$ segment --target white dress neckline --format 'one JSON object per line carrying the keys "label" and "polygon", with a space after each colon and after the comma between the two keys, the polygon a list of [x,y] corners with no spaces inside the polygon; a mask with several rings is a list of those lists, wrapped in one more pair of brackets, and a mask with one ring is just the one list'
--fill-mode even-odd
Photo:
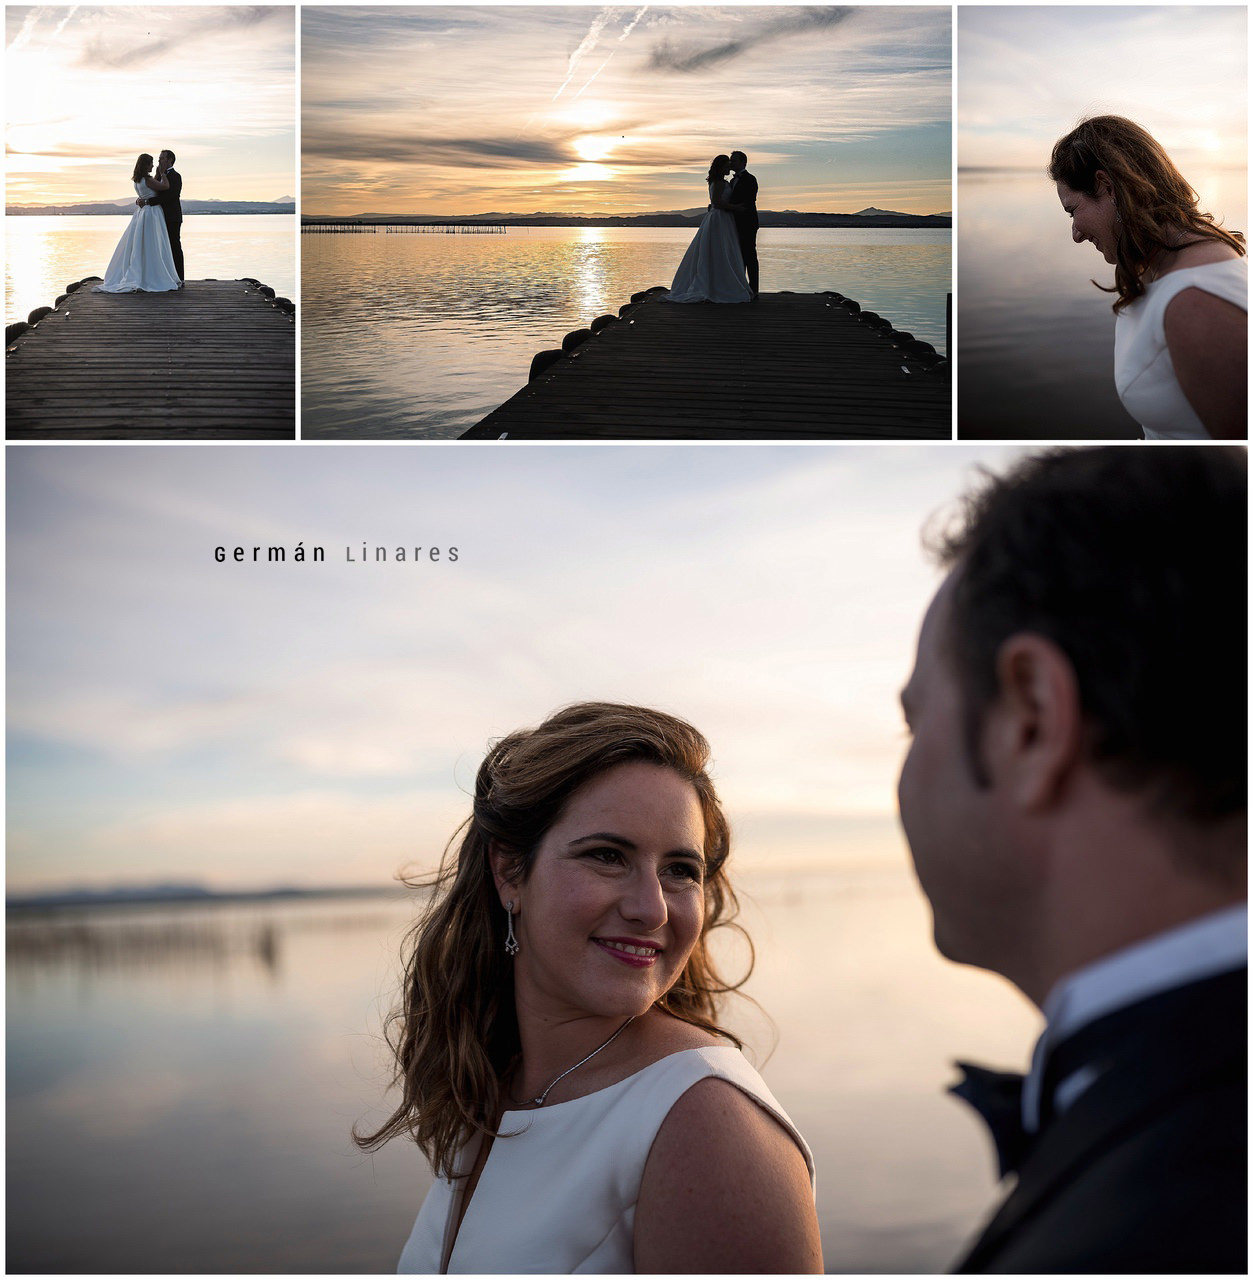
{"label": "white dress neckline", "polygon": [[398,1270],[409,1273],[515,1274],[630,1273],[634,1270],[633,1237],[635,1208],[645,1165],[654,1140],[670,1109],[687,1090],[705,1078],[717,1078],[731,1083],[769,1114],[792,1136],[813,1174],[812,1156],[803,1139],[757,1072],[732,1044],[680,1050],[653,1061],[625,1078],[580,1097],[531,1110],[502,1112],[501,1137],[494,1141],[454,1237],[453,1228],[465,1182],[463,1175],[473,1163],[480,1139],[473,1137],[457,1155],[453,1178],[438,1178],[425,1199],[401,1256]]}

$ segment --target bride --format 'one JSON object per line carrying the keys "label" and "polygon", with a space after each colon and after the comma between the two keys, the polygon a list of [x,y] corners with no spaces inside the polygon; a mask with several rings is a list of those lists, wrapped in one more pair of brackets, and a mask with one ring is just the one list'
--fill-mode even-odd
{"label": "bride", "polygon": [[[171,291],[179,288],[180,282],[174,262],[163,211],[158,205],[141,204],[135,210],[108,265],[103,282],[93,291],[110,293]],[[160,167],[152,177],[153,157],[145,153],[138,157],[132,178],[137,196],[145,200],[155,192],[169,190],[169,184]]]}
{"label": "bride", "polygon": [[664,301],[680,303],[713,302],[718,303],[741,303],[751,301],[752,295],[747,283],[743,258],[740,250],[734,215],[740,207],[728,201],[729,185],[724,177],[730,168],[729,156],[717,155],[712,162],[707,177],[710,206],[680,264],[669,292],[662,297]]}
{"label": "bride", "polygon": [[1114,378],[1118,394],[1149,439],[1245,439],[1248,433],[1247,324],[1248,263],[1243,235],[1227,230],[1199,207],[1198,196],[1159,143],[1145,129],[1126,118],[1110,115],[1089,117],[1055,144],[1048,169],[1076,243],[1089,242],[1115,270],[1114,286],[1096,286],[1115,294]]}

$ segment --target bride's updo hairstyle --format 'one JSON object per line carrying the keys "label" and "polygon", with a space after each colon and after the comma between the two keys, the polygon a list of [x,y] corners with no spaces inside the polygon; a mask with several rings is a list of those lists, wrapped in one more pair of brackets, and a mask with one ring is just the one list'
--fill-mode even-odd
{"label": "bride's updo hairstyle", "polygon": [[151,172],[154,161],[152,156],[144,152],[138,156],[132,178],[132,182],[138,182],[142,180]]}
{"label": "bride's updo hairstyle", "polygon": [[1145,292],[1142,277],[1150,259],[1157,250],[1168,247],[1166,239],[1173,232],[1187,232],[1227,244],[1243,255],[1246,251],[1242,234],[1222,229],[1211,214],[1198,210],[1199,198],[1160,145],[1146,130],[1124,117],[1105,115],[1088,118],[1055,143],[1048,168],[1049,178],[1087,196],[1096,197],[1098,170],[1109,176],[1119,220],[1120,233],[1116,250],[1115,285],[1109,288],[1093,281],[1102,291],[1119,294],[1112,308],[1116,314]]}
{"label": "bride's updo hairstyle", "polygon": [[707,182],[723,180],[730,167],[730,158],[726,155],[718,155],[712,160],[706,180]]}
{"label": "bride's updo hairstyle", "polygon": [[696,789],[705,826],[704,923],[681,975],[655,1006],[689,1023],[741,1044],[715,1022],[721,997],[744,983],[723,982],[708,951],[710,931],[733,924],[739,905],[724,870],[730,842],[728,825],[708,773],[710,745],[694,727],[664,712],[623,704],[586,702],[559,710],[537,727],[513,732],[491,746],[477,773],[472,815],[453,836],[434,877],[404,880],[409,887],[429,890],[429,895],[403,946],[406,959],[402,1005],[389,1015],[385,1033],[397,1060],[394,1082],[403,1089],[399,1106],[376,1132],[353,1135],[360,1148],[373,1151],[392,1138],[408,1133],[425,1153],[438,1175],[452,1176],[455,1154],[476,1131],[488,1133],[500,1100],[501,1080],[520,1054],[511,957],[505,951],[506,918],[496,889],[489,854],[493,842],[513,854],[518,876],[525,883],[542,839],[578,790],[604,772],[624,763],[645,762],[673,770]]}

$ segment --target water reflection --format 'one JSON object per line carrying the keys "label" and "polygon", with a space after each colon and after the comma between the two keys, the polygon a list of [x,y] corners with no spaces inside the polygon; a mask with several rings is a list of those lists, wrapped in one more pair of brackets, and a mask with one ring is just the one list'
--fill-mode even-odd
{"label": "water reflection", "polygon": [[[1092,286],[1091,280],[1112,284],[1113,271],[1090,245],[1075,245],[1054,188],[1041,171],[963,171],[959,173],[959,287],[958,432],[965,438],[1112,439],[1139,437],[1140,429],[1123,408],[1113,385],[1113,298]],[[1244,228],[1247,204],[1242,174],[1219,171],[1204,175],[1202,206],[1222,214],[1229,227]]]}
{"label": "water reflection", "polygon": [[[5,218],[6,258],[6,322],[25,319],[35,307],[52,305],[68,284],[91,275],[102,275],[127,224],[126,216],[15,216]],[[273,287],[279,295],[295,298],[296,221],[294,215],[191,215],[184,220],[182,238],[191,278],[235,279],[250,275]]]}
{"label": "water reflection", "polygon": [[[668,285],[692,233],[686,228],[511,228],[505,236],[305,236],[302,248],[302,433],[306,435],[456,437],[524,385],[532,357],[603,313],[615,314],[632,294],[655,285]],[[945,306],[951,282],[948,232],[875,229],[807,231],[767,228],[758,239],[764,289],[806,292],[837,289],[943,350],[946,341]]]}
{"label": "water reflection", "polygon": [[[391,1071],[380,1028],[397,995],[399,942],[415,910],[409,901],[383,899],[94,912],[56,922],[10,921],[8,993],[8,1262],[12,1272],[238,1272],[365,1273],[391,1270],[430,1179],[419,1152],[396,1142],[371,1158],[354,1150],[349,1130],[379,1124],[395,1101],[383,1092]],[[728,1018],[815,1149],[827,1269],[926,1273],[943,1268],[994,1193],[989,1152],[977,1124],[942,1092],[956,1055],[1021,1067],[1036,1027],[1036,1016],[1003,982],[940,962],[930,943],[928,916],[901,856],[834,871],[739,879],[758,962],[747,991],[760,1003],[734,1002]],[[88,944],[63,932],[82,927],[94,938]],[[49,949],[39,930],[63,930]]]}

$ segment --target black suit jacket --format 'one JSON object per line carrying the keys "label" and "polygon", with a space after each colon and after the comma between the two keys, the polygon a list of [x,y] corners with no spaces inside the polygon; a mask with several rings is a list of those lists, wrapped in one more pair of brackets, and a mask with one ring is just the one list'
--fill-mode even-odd
{"label": "black suit jacket", "polygon": [[1047,1125],[1017,1174],[1017,1184],[955,1271],[971,1273],[1246,1273],[1248,1268],[1247,1145],[1247,969],[1242,969],[1168,992],[1107,1016],[1075,1035],[1088,1037],[1100,1076],[1062,1115]]}
{"label": "black suit jacket", "polygon": [[181,204],[182,177],[172,168],[167,170],[165,175],[169,183],[169,187],[166,191],[154,193],[154,200],[161,207],[167,223],[181,223],[183,216]]}
{"label": "black suit jacket", "polygon": [[736,212],[734,216],[738,231],[757,230],[759,225],[756,203],[758,192],[758,184],[754,176],[745,169],[737,176],[733,193],[728,193],[728,200],[733,203],[750,206],[742,212]]}

